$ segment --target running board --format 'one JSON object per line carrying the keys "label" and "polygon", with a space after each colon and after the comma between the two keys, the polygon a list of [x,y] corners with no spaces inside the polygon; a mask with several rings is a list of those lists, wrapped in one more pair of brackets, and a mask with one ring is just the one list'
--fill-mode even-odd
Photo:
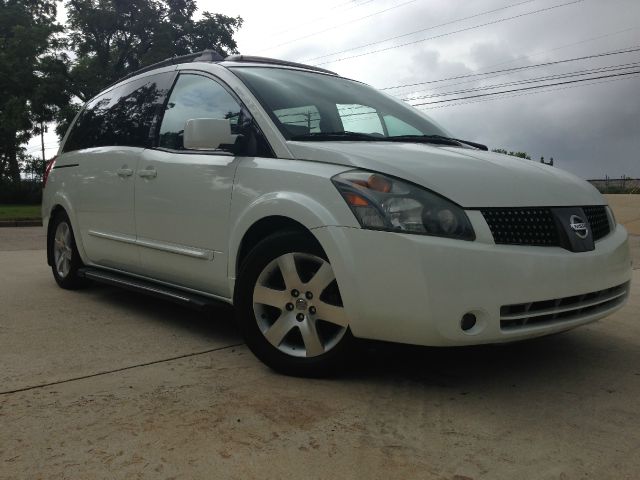
{"label": "running board", "polygon": [[150,281],[137,278],[123,274],[112,272],[90,267],[83,267],[78,270],[78,276],[101,283],[119,287],[132,291],[137,292],[164,299],[199,310],[206,310],[210,308],[219,307],[226,304],[224,302],[193,293],[187,292]]}

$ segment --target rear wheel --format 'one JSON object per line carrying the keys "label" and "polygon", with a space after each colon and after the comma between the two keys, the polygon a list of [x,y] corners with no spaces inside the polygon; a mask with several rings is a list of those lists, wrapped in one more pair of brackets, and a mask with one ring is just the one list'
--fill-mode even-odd
{"label": "rear wheel", "polygon": [[296,232],[285,232],[270,236],[256,246],[243,264],[236,289],[235,300],[239,323],[247,344],[256,356],[271,368],[287,374],[307,376],[321,376],[331,374],[344,365],[353,340],[333,269],[319,245],[307,235]]}
{"label": "rear wheel", "polygon": [[52,262],[52,270],[54,278],[60,287],[67,289],[76,289],[81,287],[85,283],[83,278],[78,276],[78,269],[84,265],[81,260],[76,245],[75,240],[69,219],[65,212],[56,214],[52,220],[52,225],[49,230],[48,247],[50,249]]}

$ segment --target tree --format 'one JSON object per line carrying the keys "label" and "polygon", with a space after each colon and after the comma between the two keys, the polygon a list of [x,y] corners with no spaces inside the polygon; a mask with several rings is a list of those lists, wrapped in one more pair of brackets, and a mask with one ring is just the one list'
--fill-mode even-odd
{"label": "tree", "polygon": [[499,148],[497,149],[493,149],[492,151],[496,153],[499,153],[513,156],[529,160],[531,160],[531,158],[528,153],[519,151],[517,152],[512,151],[508,151],[504,149]]}
{"label": "tree", "polygon": [[22,151],[21,145],[28,141],[39,122],[47,121],[54,100],[46,95],[45,90],[49,88],[52,72],[62,67],[57,52],[59,45],[57,34],[62,31],[62,27],[56,23],[56,4],[54,0],[0,0],[0,65],[2,69],[0,73],[0,179],[8,178],[15,182],[20,181],[20,168],[19,161]]}
{"label": "tree", "polygon": [[197,8],[195,0],[68,0],[66,6],[68,11],[69,45],[76,57],[70,72],[72,83],[72,93],[84,102],[90,99],[111,83],[140,68],[172,56],[187,54],[206,49],[214,49],[224,55],[237,52],[237,46],[233,36],[242,24],[242,18],[204,12],[200,20],[192,19]]}

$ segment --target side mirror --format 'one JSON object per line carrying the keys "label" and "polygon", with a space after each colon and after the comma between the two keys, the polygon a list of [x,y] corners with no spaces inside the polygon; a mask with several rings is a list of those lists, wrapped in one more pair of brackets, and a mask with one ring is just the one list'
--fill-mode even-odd
{"label": "side mirror", "polygon": [[222,145],[234,144],[236,136],[231,134],[231,125],[229,120],[225,119],[198,118],[186,120],[183,138],[184,148],[192,150],[213,150],[217,149]]}

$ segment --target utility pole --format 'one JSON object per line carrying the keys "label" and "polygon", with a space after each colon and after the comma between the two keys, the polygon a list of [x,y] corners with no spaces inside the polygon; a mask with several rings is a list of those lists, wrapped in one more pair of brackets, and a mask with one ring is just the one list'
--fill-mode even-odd
{"label": "utility pole", "polygon": [[40,124],[40,128],[41,144],[42,155],[43,167],[42,165],[43,170],[41,173],[42,175],[43,180],[44,178],[44,174],[46,170],[45,146],[44,140],[45,126],[43,121],[41,120]]}

